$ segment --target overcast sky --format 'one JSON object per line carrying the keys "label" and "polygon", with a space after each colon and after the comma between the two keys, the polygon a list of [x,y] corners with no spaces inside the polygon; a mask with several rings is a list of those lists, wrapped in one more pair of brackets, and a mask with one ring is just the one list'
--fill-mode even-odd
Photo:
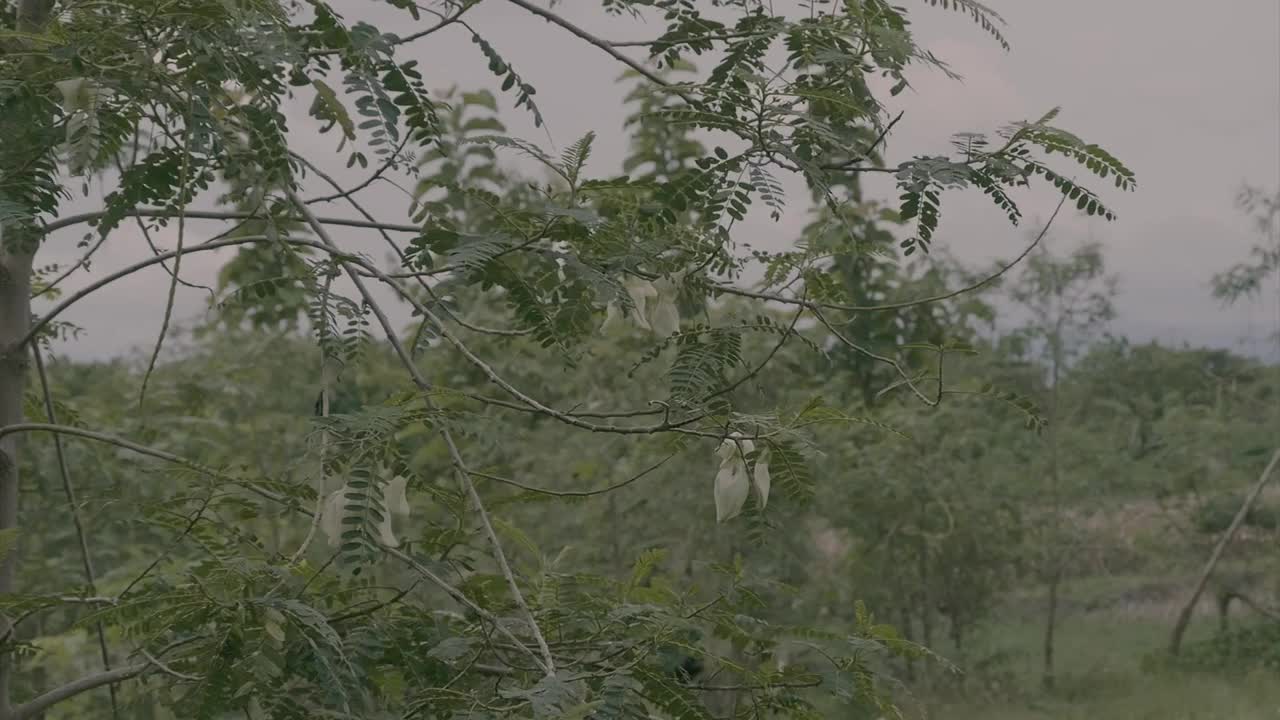
{"label": "overcast sky", "polygon": [[[1223,310],[1208,295],[1211,274],[1242,259],[1258,238],[1232,202],[1242,182],[1273,189],[1280,187],[1280,0],[1226,0],[1214,4],[1184,0],[988,0],[1009,22],[1006,34],[1014,48],[1008,54],[964,16],[915,1],[904,3],[912,11],[918,39],[965,78],[961,83],[922,68],[911,77],[915,90],[891,100],[890,108],[907,112],[886,145],[887,160],[895,163],[915,153],[946,152],[953,131],[991,131],[1013,120],[1033,119],[1060,104],[1059,124],[1110,150],[1137,173],[1139,191],[1121,196],[1109,183],[1094,183],[1121,218],[1113,223],[1061,216],[1049,238],[1060,248],[1089,239],[1104,242],[1109,266],[1122,280],[1116,329],[1134,338],[1238,347],[1241,336],[1271,333],[1280,321],[1273,287],[1270,299]],[[551,139],[506,102],[502,114],[514,133],[542,144],[563,147],[591,129],[599,133],[592,169],[603,176],[617,171],[624,148],[621,67],[605,54],[503,0],[487,0],[467,18],[537,90]],[[88,332],[60,350],[75,357],[107,357],[152,343],[161,321],[168,276],[155,268],[97,293],[63,316]],[[977,193],[945,195],[940,243],[965,262],[984,263],[1018,254],[1032,228],[1009,228],[1001,212]],[[411,48],[429,82],[436,87],[497,88],[468,32],[456,25]],[[555,9],[610,40],[648,39],[661,33],[661,23],[608,19],[598,12],[598,0],[564,0]],[[331,136],[316,135],[302,103],[291,116],[295,147],[352,185],[365,174],[346,170]],[[70,289],[150,253],[133,226],[125,223]],[[739,238],[776,249],[794,238],[805,214],[799,202],[778,223],[752,216]],[[415,29],[402,12],[365,0],[339,0],[349,22],[361,19],[403,36]],[[362,197],[381,220],[404,222],[405,198],[385,186]],[[39,264],[74,261],[82,228],[61,232],[42,251]],[[226,253],[206,253],[183,261],[183,279],[211,284]],[[1049,217],[1057,200],[1051,192],[1039,192],[1021,200],[1028,222]],[[205,307],[207,294],[180,288],[176,315],[188,319]],[[346,232],[340,241],[382,257],[374,236]],[[216,233],[214,225],[193,224],[188,244]],[[95,208],[101,194],[73,202],[68,212]],[[872,193],[889,200],[891,186],[873,183]],[[349,209],[333,205],[323,214],[354,216]]]}

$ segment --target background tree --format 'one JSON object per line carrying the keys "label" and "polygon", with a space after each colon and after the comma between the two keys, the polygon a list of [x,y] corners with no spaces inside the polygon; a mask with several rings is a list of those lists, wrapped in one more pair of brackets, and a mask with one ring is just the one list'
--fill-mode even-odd
{"label": "background tree", "polygon": [[1092,244],[1083,246],[1062,257],[1054,257],[1043,245],[1028,261],[1009,289],[1010,296],[1030,316],[1016,336],[1025,344],[1026,351],[1042,356],[1047,372],[1044,394],[1046,428],[1044,451],[1045,473],[1043,534],[1038,540],[1045,555],[1041,571],[1048,592],[1043,651],[1043,684],[1050,689],[1054,686],[1054,638],[1058,609],[1058,591],[1067,559],[1073,555],[1077,542],[1069,531],[1066,514],[1064,476],[1080,472],[1079,468],[1064,467],[1063,454],[1064,434],[1070,424],[1070,415],[1064,411],[1063,381],[1072,360],[1114,315],[1115,279],[1106,276],[1101,247]]}

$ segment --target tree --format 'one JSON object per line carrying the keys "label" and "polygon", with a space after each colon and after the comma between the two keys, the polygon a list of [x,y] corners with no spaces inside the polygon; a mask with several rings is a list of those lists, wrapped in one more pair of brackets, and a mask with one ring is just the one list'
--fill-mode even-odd
{"label": "tree", "polygon": [[1009,289],[1010,297],[1029,314],[1029,319],[1016,335],[1028,351],[1038,356],[1046,369],[1045,408],[1045,472],[1043,534],[1039,540],[1044,559],[1041,571],[1048,593],[1043,649],[1042,683],[1047,690],[1055,687],[1054,638],[1057,620],[1059,587],[1074,544],[1065,527],[1067,500],[1064,476],[1063,439],[1068,420],[1063,405],[1063,379],[1074,356],[1080,353],[1114,315],[1115,279],[1106,275],[1101,247],[1087,243],[1063,257],[1054,257],[1043,245],[1029,260]]}
{"label": "tree", "polygon": [[[1237,199],[1237,205],[1252,216],[1257,231],[1262,239],[1251,248],[1252,262],[1238,263],[1212,277],[1212,291],[1215,298],[1229,305],[1245,298],[1255,298],[1261,293],[1265,279],[1280,272],[1280,236],[1276,235],[1280,227],[1280,192],[1268,193],[1262,189],[1246,185],[1240,192]],[[1280,335],[1276,335],[1275,341],[1280,344]],[[1280,294],[1276,301],[1280,304]]]}
{"label": "tree", "polygon": [[[482,468],[520,428],[530,425],[617,439],[656,438],[702,454],[717,516],[728,527],[750,502],[765,508],[772,477],[802,476],[809,408],[765,405],[736,391],[769,367],[809,316],[841,338],[826,314],[881,311],[928,304],[924,297],[866,307],[825,277],[835,262],[861,251],[859,242],[747,256],[737,252],[733,228],[754,206],[781,207],[781,173],[799,174],[838,218],[851,179],[868,172],[894,173],[901,192],[898,218],[911,224],[906,252],[929,252],[944,191],[978,187],[1015,223],[1021,216],[1007,192],[1041,177],[1090,214],[1112,215],[1099,198],[1046,164],[1055,153],[1128,190],[1134,175],[1110,154],[1053,125],[1057,112],[1000,130],[998,143],[966,133],[955,156],[917,157],[891,166],[873,160],[893,125],[867,79],[882,74],[901,92],[909,65],[942,65],[912,40],[905,11],[883,2],[848,3],[832,14],[748,3],[726,24],[717,1],[661,3],[665,33],[643,44],[647,62],[529,0],[504,2],[636,72],[657,104],[638,136],[664,122],[699,130],[710,148],[649,133],[651,150],[674,153],[649,179],[591,174],[591,133],[556,155],[499,130],[480,136],[429,91],[425,70],[397,55],[438,32],[467,32],[515,106],[542,123],[533,85],[464,17],[478,2],[392,3],[421,29],[400,35],[348,20],[325,2],[150,0],[54,7],[52,0],[19,0],[0,58],[0,354],[0,526],[8,549],[0,569],[7,643],[0,661],[0,720],[25,720],[105,685],[118,718],[122,693],[156,716],[284,718],[469,713],[472,717],[710,716],[698,692],[725,693],[762,713],[809,714],[817,688],[849,705],[889,707],[865,651],[914,651],[860,608],[843,631],[820,638],[834,662],[820,671],[779,666],[778,643],[790,633],[814,634],[750,618],[758,604],[740,564],[721,563],[715,596],[654,579],[660,556],[642,551],[623,577],[579,574],[549,563],[515,563],[522,532],[498,514]],[[314,358],[275,358],[312,370],[302,418],[314,423],[288,469],[264,475],[236,451],[150,417],[183,258],[220,248],[242,248],[222,284],[270,300],[228,320],[277,325],[305,306]],[[20,541],[19,470],[33,471],[17,439],[51,433],[56,444],[100,443],[139,455],[157,498],[147,523],[157,542],[151,559],[100,588],[89,541],[68,491],[84,571],[81,590],[44,592],[39,579],[19,575]],[[168,274],[165,321],[137,381],[141,426],[123,420],[105,431],[65,422],[44,372],[31,385],[42,404],[26,402],[31,363],[59,337],[61,312],[116,279],[163,263]],[[32,291],[50,294],[66,276],[37,272],[36,255],[60,230],[88,222],[94,228],[86,259],[128,221],[171,234],[173,248],[82,286],[32,320]],[[96,606],[103,670],[53,682],[18,670],[32,634],[20,621],[68,606]],[[584,372],[592,352],[622,344],[640,364],[661,363],[662,386],[636,387],[637,405],[608,408],[591,397],[553,397],[547,377],[487,357],[556,359],[558,378]],[[347,187],[295,148],[284,109],[296,94],[368,180]],[[435,159],[404,223],[373,216],[356,194],[414,158]],[[551,178],[517,188],[449,158],[527,155]],[[664,665],[673,648],[717,664],[727,684],[709,686]],[[64,214],[72,178],[109,187],[102,209],[79,217]],[[394,393],[355,400],[358,368],[400,367]],[[379,233],[395,259],[386,270],[347,244],[354,229]],[[712,69],[677,83],[654,71],[706,53]],[[410,334],[393,325],[379,293],[389,290],[420,319]],[[1000,18],[975,2],[953,4],[1004,45]],[[638,16],[654,5],[647,0],[602,0],[603,11]],[[345,201],[362,219],[319,216],[312,208],[324,199]],[[240,222],[215,238],[192,243],[192,227],[208,221]],[[733,282],[754,262],[769,280],[757,291]],[[625,344],[599,329],[604,316],[628,329]],[[217,210],[198,209],[195,200],[216,193]],[[325,183],[324,194],[304,198],[307,181]],[[27,421],[25,409],[43,404],[43,421]],[[125,680],[156,677],[145,693]],[[279,532],[270,544],[248,528]],[[771,339],[758,358],[749,341]]]}

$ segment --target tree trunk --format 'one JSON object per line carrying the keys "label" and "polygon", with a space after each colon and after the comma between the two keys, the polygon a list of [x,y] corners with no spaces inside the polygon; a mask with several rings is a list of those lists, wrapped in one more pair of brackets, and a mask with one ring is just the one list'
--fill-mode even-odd
{"label": "tree trunk", "polygon": [[[919,608],[918,613],[920,618],[921,638],[923,645],[931,650],[935,647],[933,633],[933,614],[934,610],[930,585],[928,547],[927,542],[922,541],[918,548],[918,559],[921,588],[919,599]],[[930,665],[926,662],[922,669],[922,679],[927,689],[929,685],[930,675]]]}
{"label": "tree trunk", "polygon": [[[17,345],[30,328],[30,309],[31,283],[36,237],[28,235],[29,229],[12,225],[0,228],[0,427],[24,422],[24,394],[29,355],[26,348]],[[0,533],[14,534],[17,541],[19,489],[18,454],[20,439],[15,433],[0,440]],[[15,29],[20,33],[34,34],[42,31],[52,11],[54,0],[18,0]],[[0,720],[10,717],[12,713],[13,656],[9,653],[0,653]],[[0,594],[14,593],[19,548],[14,546],[0,562]],[[0,138],[18,138],[22,136],[8,127],[15,119],[0,119]],[[0,636],[6,636],[11,629],[9,618],[0,616]],[[26,41],[19,39],[16,46],[21,50]],[[32,118],[17,118],[16,122],[31,122]],[[0,166],[0,174],[7,169]]]}
{"label": "tree trunk", "polygon": [[[29,355],[24,348],[15,346],[26,334],[30,321],[30,285],[33,255],[28,249],[0,247],[0,427],[22,423],[24,419],[24,389]],[[19,434],[11,434],[0,440],[0,534],[17,534],[19,491],[18,454]],[[10,715],[10,693],[12,682],[12,655],[0,652],[0,719]],[[14,593],[18,550],[15,545],[0,562],[0,594]],[[10,631],[9,618],[0,618],[0,637]],[[0,237],[0,242],[17,239],[10,228],[9,238]]]}
{"label": "tree trunk", "polygon": [[1188,626],[1195,607],[1204,591],[1212,574],[1224,551],[1234,537],[1261,493],[1280,460],[1280,450],[1277,450],[1242,504],[1232,521],[1215,546],[1201,575],[1187,601],[1181,610],[1173,628],[1170,645],[1170,652],[1173,656],[1178,654],[1184,634]]}
{"label": "tree trunk", "polygon": [[1059,589],[1061,577],[1061,571],[1055,568],[1049,580],[1048,587],[1048,604],[1045,627],[1043,649],[1042,687],[1047,691],[1052,691],[1056,686],[1055,665],[1055,639]]}
{"label": "tree trunk", "polygon": [[965,629],[960,616],[958,612],[952,614],[950,618],[950,632],[952,641],[957,657],[961,660],[965,659],[965,649],[964,647]]}
{"label": "tree trunk", "polygon": [[1062,511],[1060,473],[1058,451],[1059,390],[1063,351],[1062,344],[1061,319],[1058,320],[1049,339],[1052,354],[1051,359],[1050,400],[1048,411],[1049,496],[1051,519],[1051,532],[1047,540],[1045,555],[1048,574],[1047,603],[1043,641],[1042,687],[1046,690],[1053,690],[1055,683],[1054,654],[1059,587],[1062,573],[1060,552]]}
{"label": "tree trunk", "polygon": [[[902,638],[911,642],[914,635],[912,617],[909,600],[903,599],[899,601],[898,608],[901,626],[900,631]],[[912,657],[905,658],[905,670],[907,681],[913,685],[916,679],[915,662]]]}

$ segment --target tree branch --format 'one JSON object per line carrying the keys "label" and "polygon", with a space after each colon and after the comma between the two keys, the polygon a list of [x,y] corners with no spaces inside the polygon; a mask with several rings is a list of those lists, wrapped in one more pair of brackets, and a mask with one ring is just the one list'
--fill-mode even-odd
{"label": "tree branch", "polygon": [[[90,595],[97,596],[96,574],[88,544],[87,535],[76,497],[60,435],[54,434],[55,456],[65,496],[78,542],[87,591]],[[58,422],[46,371],[39,346],[34,343],[31,348],[47,419],[54,424]],[[112,671],[104,624],[99,619],[94,624],[104,671]],[[119,720],[119,707],[115,684],[108,686],[113,719]]]}
{"label": "tree branch", "polygon": [[14,707],[8,720],[31,720],[55,705],[85,692],[102,686],[120,682],[137,676],[153,665],[148,662],[85,676],[40,695],[30,701]]}
{"label": "tree branch", "polygon": [[[438,431],[447,446],[461,484],[475,506],[477,514],[493,548],[493,554],[519,608],[523,611],[530,625],[530,629],[543,656],[543,669],[548,677],[554,677],[556,672],[554,659],[544,636],[515,579],[482,500],[448,428],[443,427]],[[416,386],[426,395],[432,388],[401,343],[395,330],[379,304],[369,291],[362,278],[345,259],[339,261],[378,320],[387,338]],[[311,212],[291,187],[285,187],[288,197],[324,244],[337,253],[339,249],[324,226]],[[448,332],[430,312],[419,304],[423,315],[432,319],[442,335]],[[424,399],[429,409],[435,410],[434,404],[427,395]]]}
{"label": "tree branch", "polygon": [[471,475],[516,487],[526,491],[549,496],[560,497],[590,497],[609,493],[636,482],[659,468],[667,462],[676,456],[672,454],[632,476],[624,480],[596,490],[580,491],[559,491],[531,486],[511,479],[474,470],[469,471]]}
{"label": "tree branch", "polygon": [[530,3],[525,0],[507,0],[510,2],[563,28],[576,36],[597,47],[660,87],[670,89],[690,104],[694,104],[692,99],[685,93],[677,87],[650,71],[642,64],[617,51],[614,45],[595,36],[558,15]]}
{"label": "tree branch", "polygon": [[[415,225],[373,222],[343,218],[324,217],[317,219],[321,224],[413,233],[421,233],[421,227]],[[187,219],[218,220],[237,220],[260,219],[264,216],[260,212],[186,210],[184,214]],[[98,210],[64,217],[45,224],[41,230],[46,235],[60,229],[74,225],[98,220],[106,214],[106,210]],[[130,217],[176,218],[179,212],[154,208],[138,208],[124,214]],[[302,221],[301,217],[281,218],[292,221]]]}
{"label": "tree branch", "polygon": [[1184,633],[1189,624],[1194,609],[1222,555],[1247,517],[1249,511],[1261,493],[1280,461],[1280,450],[1276,450],[1265,468],[1244,500],[1230,524],[1219,539],[1210,556],[1195,586],[1181,609],[1172,632],[1170,644],[1170,655],[1179,654]]}
{"label": "tree branch", "polygon": [[130,441],[116,436],[77,427],[45,423],[35,423],[25,422],[0,427],[0,439],[15,434],[31,432],[45,432],[79,437],[127,449],[140,454],[181,466],[205,475],[235,483],[264,498],[279,502],[285,502],[282,497],[271,492],[254,487],[214,469],[178,455]]}
{"label": "tree branch", "polygon": [[[518,389],[473,352],[459,337],[446,327],[442,319],[430,310],[396,281],[366,260],[343,252],[334,246],[303,238],[268,238],[264,236],[247,236],[235,238],[222,238],[183,248],[182,253],[206,251],[253,242],[280,242],[316,248],[339,259],[341,263],[363,268],[368,274],[393,289],[420,315],[435,326],[438,332],[474,366],[481,371],[493,382],[520,402],[506,403],[493,399],[484,399],[488,403],[547,416],[569,425],[592,432],[637,435],[671,432],[720,439],[723,433],[700,431],[686,427],[705,417],[705,413],[677,421],[665,420],[650,425],[630,426],[589,422],[576,415],[551,408]],[[95,291],[124,277],[173,257],[177,250],[150,257],[126,267],[80,289],[32,323],[26,335],[9,348],[0,348],[0,358],[19,350],[35,338],[39,331],[70,306]],[[362,274],[352,269],[359,286],[363,286]],[[393,348],[400,340],[392,339]],[[4,429],[0,429],[0,437],[4,436]],[[325,222],[317,218],[316,224]]]}
{"label": "tree branch", "polygon": [[921,305],[944,301],[982,288],[996,281],[1017,265],[1039,246],[1057,217],[1067,198],[1065,192],[1053,213],[1033,242],[1011,261],[1002,266],[995,272],[974,283],[953,291],[923,298],[886,304],[861,306],[809,301],[799,298],[791,298],[771,293],[747,290],[717,283],[708,283],[711,287],[728,294],[780,303],[806,307],[812,310],[833,310],[849,312],[874,312],[905,309]]}

